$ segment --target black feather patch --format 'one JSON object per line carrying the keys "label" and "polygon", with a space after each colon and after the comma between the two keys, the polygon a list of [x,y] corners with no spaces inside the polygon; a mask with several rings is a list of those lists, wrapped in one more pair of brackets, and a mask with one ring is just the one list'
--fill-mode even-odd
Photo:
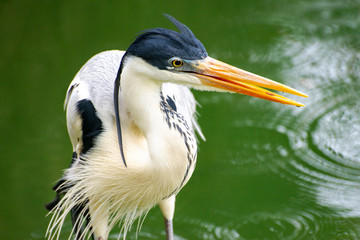
{"label": "black feather patch", "polygon": [[169,96],[168,96],[166,100],[169,106],[175,111],[177,111],[177,108],[175,103],[173,99]]}
{"label": "black feather patch", "polygon": [[87,151],[93,147],[95,139],[103,130],[102,123],[102,121],[98,118],[96,110],[93,104],[90,100],[86,99],[83,99],[77,103],[77,110],[82,120],[82,136],[83,144],[82,153],[86,153]]}
{"label": "black feather patch", "polygon": [[[85,217],[86,221],[87,222],[82,225],[86,225],[90,224],[91,218],[89,213],[89,209],[86,207],[87,201],[81,204],[77,205],[75,205],[71,210],[71,217],[72,223],[74,227],[75,239],[76,240],[87,239],[83,236],[84,226],[81,225],[82,221],[81,217]],[[94,237],[94,234],[91,234],[92,239],[96,239]]]}

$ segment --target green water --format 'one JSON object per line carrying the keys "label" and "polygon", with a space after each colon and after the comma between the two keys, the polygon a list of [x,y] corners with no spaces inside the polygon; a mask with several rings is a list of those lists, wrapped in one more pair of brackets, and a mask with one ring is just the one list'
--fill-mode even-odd
{"label": "green water", "polygon": [[[52,186],[69,164],[72,150],[67,134],[62,106],[66,89],[72,78],[85,61],[98,52],[111,49],[126,49],[137,32],[152,27],[173,27],[160,13],[169,13],[189,26],[206,47],[210,56],[294,87],[310,95],[307,99],[295,98],[306,104],[306,108],[297,108],[233,94],[194,92],[201,106],[199,120],[208,141],[201,143],[197,167],[191,180],[178,196],[174,223],[176,239],[360,239],[360,50],[360,1],[351,0],[337,1],[326,0],[226,1],[127,1],[30,1],[2,0],[0,4],[0,200],[0,239],[43,239],[49,219],[43,204],[53,199]],[[145,221],[139,239],[164,239],[164,233],[161,212],[156,208],[150,212]],[[68,234],[72,225],[68,221],[63,231]],[[111,239],[116,239],[118,230],[111,233]]]}

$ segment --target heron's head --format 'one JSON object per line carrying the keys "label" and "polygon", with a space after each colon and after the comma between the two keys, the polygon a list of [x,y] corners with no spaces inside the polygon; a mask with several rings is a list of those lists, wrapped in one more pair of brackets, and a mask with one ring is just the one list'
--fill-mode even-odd
{"label": "heron's head", "polygon": [[[171,82],[186,85],[190,87],[202,90],[221,91],[235,92],[260,98],[285,104],[300,106],[305,106],[300,103],[267,90],[270,89],[288,93],[304,97],[308,96],[290,87],[251,73],[232,66],[209,57],[205,48],[188,27],[181,23],[171,16],[167,15],[165,16],[178,28],[180,32],[161,28],[150,29],[141,33],[129,47],[126,53],[125,65],[132,65],[138,73],[146,75],[146,77],[162,82]],[[126,64],[129,62],[133,64]]]}

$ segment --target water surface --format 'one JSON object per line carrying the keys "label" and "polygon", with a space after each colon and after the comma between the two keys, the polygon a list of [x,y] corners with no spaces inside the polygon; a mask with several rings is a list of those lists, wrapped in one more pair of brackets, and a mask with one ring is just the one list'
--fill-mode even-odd
{"label": "water surface", "polygon": [[[359,109],[360,73],[360,34],[360,1],[346,1],[291,1],[284,0],[272,1],[258,0],[228,2],[212,1],[151,2],[137,1],[126,3],[119,1],[63,1],[59,2],[41,1],[4,1],[0,3],[0,69],[2,76],[0,83],[0,154],[1,164],[0,185],[1,189],[0,230],[3,239],[43,239],[49,218],[43,204],[54,198],[50,188],[70,162],[71,146],[67,136],[62,106],[66,88],[77,71],[86,60],[98,52],[111,49],[126,49],[136,33],[146,28],[172,26],[160,13],[167,12],[187,24],[204,44],[211,56],[245,69],[284,83],[307,93],[310,97],[306,99],[294,98],[307,104],[306,108],[298,108],[233,94],[194,92],[202,107],[199,111],[201,124],[207,140],[200,145],[197,168],[191,180],[178,196],[174,223],[176,239],[360,239],[360,140],[360,113]],[[158,239],[164,235],[161,212],[156,208],[149,213],[140,233],[140,239]],[[72,230],[69,220],[63,230],[66,235]],[[118,239],[117,229],[111,233],[111,239]]]}

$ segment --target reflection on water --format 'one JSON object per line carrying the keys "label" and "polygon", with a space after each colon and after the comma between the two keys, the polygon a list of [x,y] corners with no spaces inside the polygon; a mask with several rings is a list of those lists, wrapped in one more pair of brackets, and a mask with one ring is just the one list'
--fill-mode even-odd
{"label": "reflection on water", "polygon": [[[360,168],[360,107],[358,102],[350,95],[350,99],[346,102],[335,108],[319,118],[314,124],[315,124],[313,132],[313,144],[324,154],[328,157],[336,161],[338,164],[345,163],[345,166],[356,168]],[[358,175],[359,171],[353,173]]]}
{"label": "reflection on water", "polygon": [[298,158],[293,164],[296,169],[305,175],[311,175],[309,182],[319,184],[312,187],[317,188],[319,201],[323,204],[332,202],[331,206],[340,199],[349,199],[348,205],[345,201],[339,201],[337,205],[344,209],[355,207],[353,200],[359,186],[360,166],[359,154],[360,134],[360,118],[358,105],[360,84],[357,80],[359,73],[352,71],[354,65],[359,66],[359,53],[349,47],[345,47],[334,41],[310,42],[296,50],[297,54],[292,57],[294,68],[286,70],[304,77],[304,84],[309,84],[309,78],[313,80],[309,95],[313,98],[308,104],[309,105],[301,114],[300,119],[285,127],[293,131],[290,136],[293,149]]}
{"label": "reflection on water", "polygon": [[[360,186],[359,132],[360,122],[359,108],[357,103],[359,99],[353,90],[344,94],[347,96],[335,96],[334,98],[318,102],[324,107],[323,111],[308,111],[303,117],[307,117],[307,131],[302,138],[296,137],[295,133],[292,140],[297,158],[292,164],[295,169],[294,174],[301,180],[300,183],[315,191],[318,202],[323,205],[335,210],[339,214],[349,216],[360,216],[360,209],[359,204],[360,194],[359,190]],[[296,128],[296,124],[292,128]]]}
{"label": "reflection on water", "polygon": [[[317,236],[316,239],[321,239],[326,228],[332,231],[332,238],[324,237],[328,239],[358,239],[360,235],[357,224],[360,216],[360,104],[360,52],[359,45],[346,37],[351,32],[360,27],[360,14],[346,16],[341,10],[350,9],[349,4],[319,2],[306,6],[301,4],[294,15],[304,17],[302,27],[296,30],[291,23],[282,40],[273,47],[274,51],[261,59],[255,52],[249,57],[253,61],[281,62],[284,66],[281,71],[288,84],[306,92],[311,97],[303,101],[307,106],[302,109],[277,109],[276,118],[260,121],[238,122],[237,127],[256,127],[268,132],[276,131],[278,136],[275,144],[267,154],[259,149],[261,157],[255,156],[256,160],[265,163],[266,167],[283,178],[297,184],[301,193],[291,211],[282,210],[271,214],[261,213],[249,216],[235,229],[240,230],[240,239],[307,239],[311,236]],[[281,138],[289,139],[289,147],[280,143]],[[317,203],[319,207],[310,206],[311,198]],[[253,144],[251,148],[258,148],[257,144],[266,147],[259,142]],[[308,16],[320,16],[316,21]],[[342,229],[343,224],[348,224],[346,229]],[[256,232],[261,227],[267,229]],[[254,232],[249,233],[253,225]]]}
{"label": "reflection on water", "polygon": [[[269,57],[280,57],[280,61],[289,60],[287,67],[283,68],[284,77],[300,83],[304,90],[311,98],[305,100],[306,109],[294,109],[290,112],[296,116],[289,121],[281,119],[286,112],[278,112],[276,125],[269,123],[266,127],[276,129],[289,138],[291,150],[290,155],[294,156],[289,163],[277,169],[278,173],[302,187],[303,194],[308,198],[313,197],[319,205],[328,208],[328,215],[325,210],[313,209],[306,213],[302,212],[298,215],[285,215],[279,219],[292,225],[297,239],[303,235],[311,233],[315,234],[326,225],[336,225],[348,217],[360,217],[360,123],[359,96],[360,86],[359,78],[360,54],[358,45],[354,45],[345,38],[348,30],[359,27],[360,22],[342,18],[331,22],[327,21],[329,15],[334,14],[345,6],[338,3],[323,11],[323,5],[312,6],[312,11],[318,11],[324,22],[318,21],[309,25],[305,24],[305,31],[312,32],[323,31],[324,36],[306,38],[302,35],[304,30],[286,37],[283,41],[274,48],[279,50]],[[338,236],[350,239],[356,239],[360,238],[358,227],[354,226],[344,231],[340,231]],[[289,235],[287,239],[293,239]]]}

